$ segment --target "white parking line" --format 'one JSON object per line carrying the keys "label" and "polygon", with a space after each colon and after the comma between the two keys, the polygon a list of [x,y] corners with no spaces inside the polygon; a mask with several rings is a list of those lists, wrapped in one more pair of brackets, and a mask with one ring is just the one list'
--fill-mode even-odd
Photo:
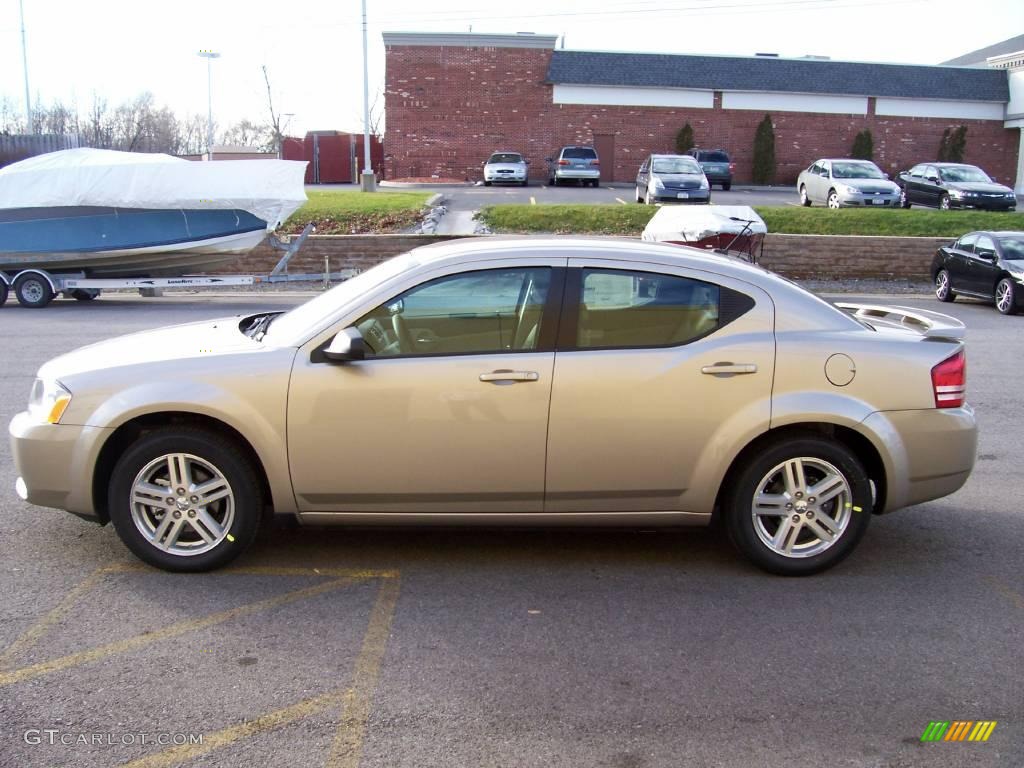
{"label": "white parking line", "polygon": [[531,196],[530,199],[530,204],[532,205],[536,205],[536,198],[533,196]]}
{"label": "white parking line", "polygon": [[800,204],[789,201],[787,201],[786,204],[792,206],[797,207],[801,207],[801,205]]}
{"label": "white parking line", "polygon": [[628,205],[628,203],[626,201],[619,197],[614,198],[620,203],[624,205]]}

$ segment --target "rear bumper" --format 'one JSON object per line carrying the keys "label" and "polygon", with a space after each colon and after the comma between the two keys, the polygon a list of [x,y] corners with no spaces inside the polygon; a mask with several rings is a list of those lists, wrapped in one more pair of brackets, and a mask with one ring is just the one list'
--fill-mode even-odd
{"label": "rear bumper", "polygon": [[562,169],[560,168],[555,170],[554,175],[556,179],[598,179],[600,176],[600,169]]}
{"label": "rear bumper", "polygon": [[973,410],[969,405],[961,408],[874,412],[862,424],[882,440],[888,449],[888,456],[883,456],[887,477],[887,494],[884,508],[878,511],[885,512],[943,497],[953,493],[963,486],[974,467],[977,447],[977,426]]}
{"label": "rear bumper", "polygon": [[62,509],[83,517],[97,519],[92,497],[92,469],[100,447],[111,430],[95,427],[55,424],[41,424],[30,418],[26,411],[15,416],[9,427],[11,450],[17,474],[22,482],[18,484],[19,495],[31,504]]}

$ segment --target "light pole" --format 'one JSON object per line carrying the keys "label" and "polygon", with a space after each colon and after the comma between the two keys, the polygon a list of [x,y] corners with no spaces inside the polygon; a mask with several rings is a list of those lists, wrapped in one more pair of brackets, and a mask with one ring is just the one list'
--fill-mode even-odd
{"label": "light pole", "polygon": [[27,66],[27,55],[25,25],[24,20],[23,0],[19,0],[20,25],[23,63],[26,119],[26,131],[31,134],[33,132],[28,71]]}
{"label": "light pole", "polygon": [[369,107],[368,62],[367,25],[366,0],[362,0],[362,43],[363,51],[364,87],[364,163],[361,179],[361,187],[363,191],[370,192],[376,191],[375,178],[371,166],[370,130]]}
{"label": "light pole", "polygon": [[208,118],[207,141],[207,159],[213,161],[213,128],[212,105],[212,60],[220,57],[220,53],[209,50],[199,50],[198,55],[207,60],[208,76]]}

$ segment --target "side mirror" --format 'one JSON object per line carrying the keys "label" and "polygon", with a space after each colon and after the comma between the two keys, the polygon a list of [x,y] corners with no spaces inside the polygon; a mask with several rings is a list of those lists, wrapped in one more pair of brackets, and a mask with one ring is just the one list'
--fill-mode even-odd
{"label": "side mirror", "polygon": [[546,157],[544,162],[551,163],[553,162],[553,158],[551,157]]}
{"label": "side mirror", "polygon": [[349,327],[338,333],[324,351],[324,355],[328,360],[336,362],[346,362],[365,359],[366,353],[366,344],[359,330],[354,327]]}
{"label": "side mirror", "polygon": [[927,176],[926,180],[932,183],[938,184],[940,179],[936,176]]}
{"label": "side mirror", "polygon": [[530,160],[526,160],[524,161],[526,165],[530,165],[531,163],[531,161]]}
{"label": "side mirror", "polygon": [[975,254],[981,259],[986,261],[993,262],[996,260],[996,256],[995,251],[983,250],[981,251],[976,251]]}
{"label": "side mirror", "polygon": [[890,179],[890,175],[887,173],[883,173],[884,178],[888,180]]}

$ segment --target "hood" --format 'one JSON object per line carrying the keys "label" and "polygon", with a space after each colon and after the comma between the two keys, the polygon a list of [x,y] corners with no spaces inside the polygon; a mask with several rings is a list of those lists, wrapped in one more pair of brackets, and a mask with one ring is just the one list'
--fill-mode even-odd
{"label": "hood", "polygon": [[989,193],[997,193],[1006,194],[1011,193],[1014,191],[1006,186],[1000,184],[987,182],[943,182],[944,186],[949,189],[954,190]]}
{"label": "hood", "polygon": [[78,374],[154,362],[171,362],[234,352],[258,351],[264,347],[263,343],[252,340],[238,331],[242,315],[168,327],[122,336],[85,346],[46,362],[39,370],[39,378],[60,379]]}
{"label": "hood", "polygon": [[898,193],[899,189],[898,185],[891,181],[883,179],[872,179],[856,178],[854,179],[833,179],[836,183],[852,187],[857,189],[862,192],[875,192]]}

